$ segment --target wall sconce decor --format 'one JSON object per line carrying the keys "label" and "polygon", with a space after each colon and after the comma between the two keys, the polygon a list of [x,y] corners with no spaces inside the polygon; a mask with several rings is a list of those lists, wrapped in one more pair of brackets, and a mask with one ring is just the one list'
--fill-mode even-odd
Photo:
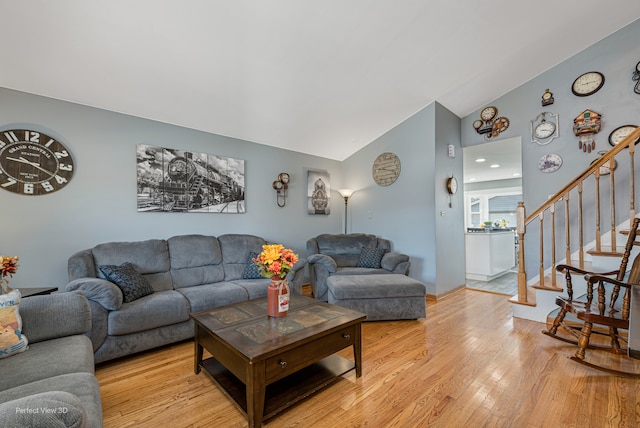
{"label": "wall sconce decor", "polygon": [[344,198],[345,204],[345,232],[343,233],[347,234],[347,218],[348,200],[352,195],[355,191],[356,190],[350,189],[338,189],[338,191],[343,198]]}
{"label": "wall sconce decor", "polygon": [[286,203],[288,184],[290,180],[290,177],[288,173],[283,172],[278,175],[277,180],[272,183],[272,187],[276,190],[276,202],[279,207],[285,207]]}

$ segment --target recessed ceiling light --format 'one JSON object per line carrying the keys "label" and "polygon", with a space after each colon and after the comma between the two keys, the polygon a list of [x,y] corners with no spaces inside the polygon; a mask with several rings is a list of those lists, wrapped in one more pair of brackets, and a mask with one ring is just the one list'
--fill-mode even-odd
{"label": "recessed ceiling light", "polygon": [[480,163],[482,162],[484,162],[487,160],[484,158],[478,158],[474,161]]}
{"label": "recessed ceiling light", "polygon": [[470,178],[469,181],[471,182],[476,181],[476,178]]}
{"label": "recessed ceiling light", "polygon": [[514,178],[515,177],[518,177],[522,175],[519,173],[513,173]]}
{"label": "recessed ceiling light", "polygon": [[490,168],[498,168],[501,166],[498,164],[494,164],[490,165]]}

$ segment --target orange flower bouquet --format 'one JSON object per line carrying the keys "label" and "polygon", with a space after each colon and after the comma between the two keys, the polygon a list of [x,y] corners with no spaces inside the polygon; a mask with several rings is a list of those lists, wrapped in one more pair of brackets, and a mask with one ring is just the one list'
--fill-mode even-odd
{"label": "orange flower bouquet", "polygon": [[263,250],[256,258],[252,259],[258,268],[261,275],[267,278],[278,279],[283,280],[298,261],[298,255],[294,253],[291,249],[284,248],[283,244],[274,244],[270,245],[263,245]]}
{"label": "orange flower bouquet", "polygon": [[7,293],[10,291],[8,285],[10,281],[6,278],[7,276],[10,278],[17,272],[18,266],[18,257],[13,256],[0,256],[0,274],[1,272],[0,281],[0,285],[2,289],[2,293]]}

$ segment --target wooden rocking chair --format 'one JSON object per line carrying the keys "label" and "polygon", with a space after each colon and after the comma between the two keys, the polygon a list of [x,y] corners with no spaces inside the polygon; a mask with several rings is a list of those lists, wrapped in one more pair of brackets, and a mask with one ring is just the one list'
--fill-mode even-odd
{"label": "wooden rocking chair", "polygon": [[[555,266],[558,272],[564,273],[566,286],[567,296],[557,296],[556,303],[560,309],[553,322],[552,326],[547,330],[543,330],[542,333],[549,336],[565,342],[577,345],[581,336],[580,332],[581,326],[572,325],[565,321],[567,313],[571,313],[575,314],[575,306],[582,308],[586,301],[582,300],[578,301],[573,299],[574,292],[572,282],[572,274],[589,275],[597,275],[612,278],[619,282],[623,280],[625,276],[631,251],[635,245],[640,245],[640,242],[636,242],[637,234],[637,230],[640,225],[640,218],[634,218],[629,230],[628,237],[620,264],[618,269],[608,272],[590,272],[568,264],[562,264]],[[587,301],[593,300],[593,287],[587,286]],[[569,333],[573,338],[563,336],[558,334],[558,330],[561,326],[564,331]],[[595,345],[591,345],[592,348],[600,348],[609,349],[610,347]],[[592,332],[598,334],[598,330]]]}
{"label": "wooden rocking chair", "polygon": [[[627,343],[627,338],[619,334],[620,329],[629,330],[630,302],[631,291],[632,287],[640,287],[640,254],[634,258],[633,264],[626,282],[600,275],[586,275],[588,290],[592,290],[597,284],[597,303],[593,301],[593,292],[589,293],[587,302],[578,302],[574,301],[569,309],[576,317],[584,322],[578,342],[578,350],[571,359],[584,365],[619,376],[640,378],[640,373],[635,373],[617,370],[592,363],[585,360],[585,352],[589,346],[594,324],[608,328],[611,346],[606,349],[616,354],[627,354],[628,347],[620,347],[620,341]],[[617,304],[622,289],[624,289],[621,306]]]}

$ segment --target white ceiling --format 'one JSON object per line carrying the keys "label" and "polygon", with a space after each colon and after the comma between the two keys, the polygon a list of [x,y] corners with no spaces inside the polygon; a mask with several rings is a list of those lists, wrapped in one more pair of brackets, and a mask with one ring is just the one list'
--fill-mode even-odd
{"label": "white ceiling", "polygon": [[435,100],[463,117],[640,17],[639,0],[620,0],[604,3],[599,0],[540,0],[533,2],[506,0],[172,0],[120,0],[98,1],[76,0],[0,0],[1,31],[0,44],[0,86],[338,160],[344,159]]}
{"label": "white ceiling", "polygon": [[[521,178],[522,172],[521,136],[512,138],[465,147],[463,159],[464,183],[468,183]],[[485,160],[479,162],[480,158]],[[499,165],[493,168],[492,165]]]}

